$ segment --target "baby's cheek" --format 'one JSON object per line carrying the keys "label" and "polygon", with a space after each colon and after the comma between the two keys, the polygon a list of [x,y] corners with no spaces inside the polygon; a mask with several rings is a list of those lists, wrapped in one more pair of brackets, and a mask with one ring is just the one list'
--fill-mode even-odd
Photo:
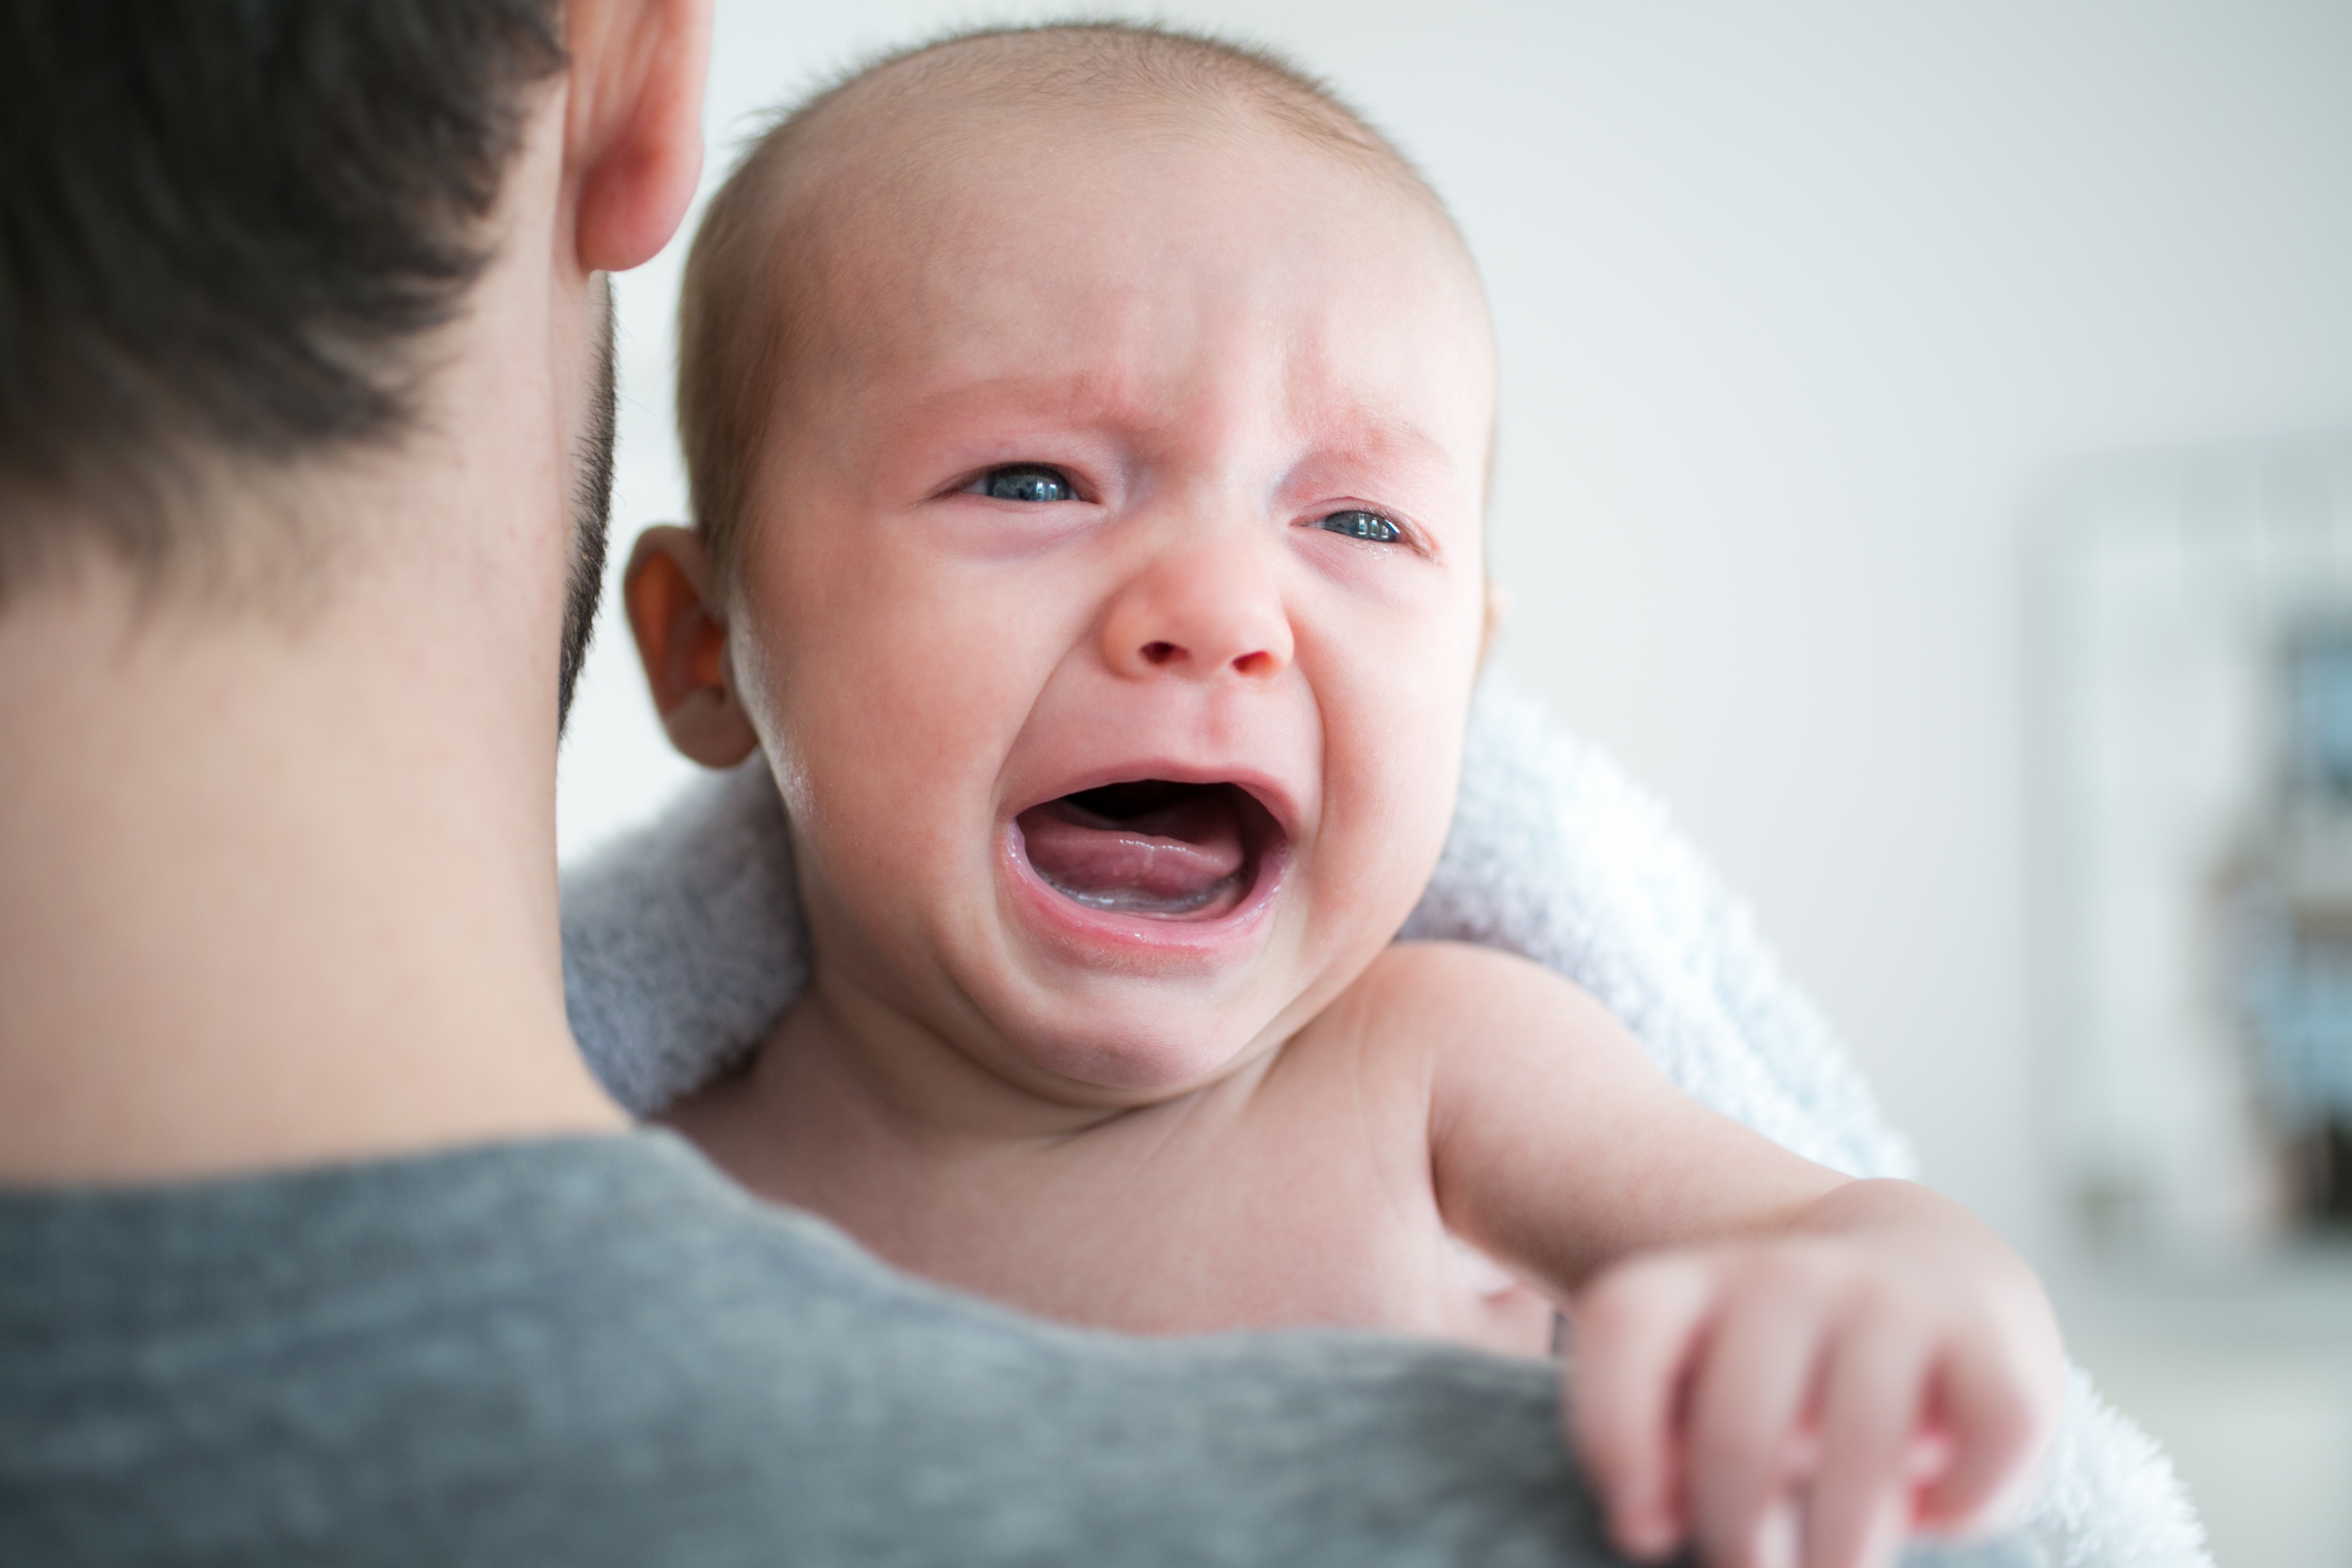
{"label": "baby's cheek", "polygon": [[1362,910],[1369,922],[1391,930],[1409,911],[1434,867],[1450,826],[1467,714],[1469,675],[1460,674],[1460,689],[1435,671],[1423,678],[1373,683],[1349,690],[1345,705],[1327,700],[1325,827],[1330,862],[1318,869],[1328,887]]}
{"label": "baby's cheek", "polygon": [[936,799],[961,766],[982,752],[1002,697],[989,689],[1005,661],[981,657],[986,627],[959,625],[972,616],[970,607],[907,577],[886,551],[849,549],[845,542],[810,541],[791,561],[761,616],[773,698],[769,707],[782,746],[805,759],[812,786],[844,798],[808,802],[815,809],[852,813],[871,806],[910,826],[925,796]]}

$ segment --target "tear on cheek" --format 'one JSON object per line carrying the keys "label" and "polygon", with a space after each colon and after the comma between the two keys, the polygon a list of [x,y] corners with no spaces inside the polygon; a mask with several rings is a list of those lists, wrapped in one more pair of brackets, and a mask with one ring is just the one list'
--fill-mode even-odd
{"label": "tear on cheek", "polygon": [[1093,910],[1165,920],[1213,920],[1235,910],[1247,900],[1281,835],[1273,816],[1247,791],[1230,784],[1199,784],[1145,779],[1079,792],[1033,806],[1016,818],[1025,855],[1041,880],[1060,895]]}

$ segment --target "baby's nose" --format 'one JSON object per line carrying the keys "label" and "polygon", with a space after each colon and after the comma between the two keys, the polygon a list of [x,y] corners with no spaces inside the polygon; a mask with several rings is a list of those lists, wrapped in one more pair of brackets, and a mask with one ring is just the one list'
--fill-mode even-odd
{"label": "baby's nose", "polygon": [[1245,559],[1247,551],[1182,552],[1155,562],[1129,584],[1115,604],[1105,626],[1105,656],[1114,670],[1131,677],[1163,672],[1200,680],[1213,679],[1228,671],[1245,679],[1268,679],[1291,664],[1295,643],[1278,589],[1265,571]]}

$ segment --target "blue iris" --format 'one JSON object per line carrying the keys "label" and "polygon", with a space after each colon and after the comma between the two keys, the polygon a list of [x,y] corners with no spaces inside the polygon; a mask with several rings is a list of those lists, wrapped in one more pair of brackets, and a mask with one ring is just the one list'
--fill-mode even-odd
{"label": "blue iris", "polygon": [[1391,521],[1376,513],[1360,510],[1349,510],[1333,513],[1318,521],[1314,526],[1349,537],[1384,543],[1396,542],[1402,537],[1401,529]]}
{"label": "blue iris", "polygon": [[1073,499],[1073,489],[1066,477],[1052,468],[1040,466],[1024,465],[1000,468],[988,472],[981,487],[982,493],[993,499],[1035,503],[1058,502]]}

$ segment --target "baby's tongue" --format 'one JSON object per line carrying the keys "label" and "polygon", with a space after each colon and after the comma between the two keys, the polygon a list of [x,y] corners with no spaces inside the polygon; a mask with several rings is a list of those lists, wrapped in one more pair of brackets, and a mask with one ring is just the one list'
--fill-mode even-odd
{"label": "baby's tongue", "polygon": [[1026,811],[1018,818],[1031,863],[1041,877],[1068,897],[1092,907],[1123,912],[1166,916],[1223,912],[1242,896],[1241,875],[1246,858],[1237,809],[1223,790],[1168,785],[1118,785],[1056,799]]}

